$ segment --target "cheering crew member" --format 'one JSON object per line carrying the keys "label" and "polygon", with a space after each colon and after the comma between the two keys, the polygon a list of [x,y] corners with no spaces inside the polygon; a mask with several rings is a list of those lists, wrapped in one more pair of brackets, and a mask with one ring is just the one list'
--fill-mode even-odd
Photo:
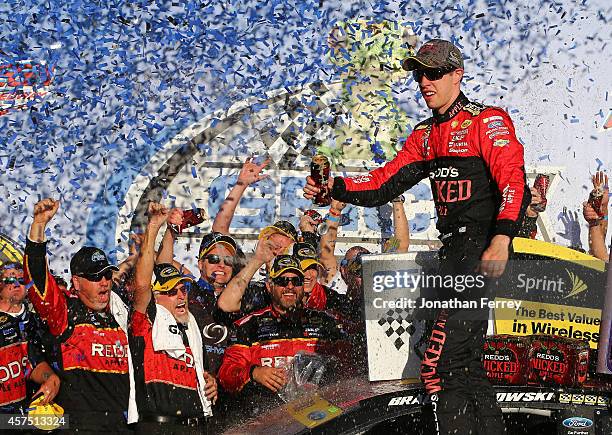
{"label": "cheering crew member", "polygon": [[342,337],[341,329],[332,318],[323,312],[302,307],[304,274],[300,266],[299,260],[290,255],[280,255],[274,259],[266,286],[270,293],[272,302],[268,307],[250,314],[236,322],[237,329],[232,344],[226,351],[219,375],[220,384],[230,393],[242,392],[247,397],[265,391],[277,392],[287,383],[285,368],[298,351],[317,352],[329,352],[325,345]]}
{"label": "cheering crew member", "polygon": [[251,280],[264,264],[270,270],[272,260],[276,256],[287,253],[291,245],[298,241],[298,234],[294,226],[289,221],[277,221],[273,225],[265,227],[260,233],[255,251],[245,266],[232,279],[218,298],[218,307],[226,313],[240,313],[244,315],[262,309],[270,304],[270,295],[264,282]]}
{"label": "cheering crew member", "polygon": [[117,267],[111,265],[103,251],[92,247],[83,247],[72,258],[70,264],[72,283],[78,298],[67,297],[60,289],[49,271],[46,255],[45,229],[59,208],[59,201],[48,198],[36,203],[34,210],[34,217],[26,244],[24,260],[26,285],[29,289],[29,298],[41,318],[46,321],[60,351],[59,361],[62,384],[57,401],[70,416],[70,427],[81,433],[100,432],[117,433],[128,431],[124,414],[128,407],[129,384],[128,373],[127,308],[111,288],[112,276]]}
{"label": "cheering crew member", "polygon": [[60,381],[47,362],[43,360],[44,355],[41,346],[38,329],[42,327],[36,315],[28,310],[24,302],[27,292],[24,284],[23,269],[20,264],[9,263],[2,266],[0,272],[0,413],[19,414],[24,414],[28,406],[26,378],[35,382],[41,386],[33,396],[45,395],[41,404],[47,404],[53,400],[59,391]]}
{"label": "cheering crew member", "polygon": [[344,296],[321,284],[318,279],[323,265],[318,261],[318,257],[315,247],[309,243],[303,242],[299,242],[293,245],[293,254],[300,262],[300,266],[304,274],[304,307],[319,310],[324,310],[341,311],[344,305],[350,302]]}
{"label": "cheering crew member", "polygon": [[[437,224],[443,246],[440,253],[442,274],[470,274],[480,264],[482,275],[497,276],[503,273],[509,254],[509,246],[523,218],[530,196],[525,177],[522,146],[516,137],[513,124],[507,113],[501,109],[470,102],[459,89],[464,74],[462,53],[449,41],[436,39],[425,43],[414,57],[407,58],[403,64],[404,69],[412,71],[426,104],[434,112],[432,117],[417,125],[396,157],[381,168],[353,178],[337,178],[330,180],[331,196],[337,200],[369,207],[378,206],[393,199],[425,177],[430,177],[438,219]],[[422,378],[432,398],[439,430],[443,433],[504,433],[501,413],[492,390],[486,379],[480,362],[486,325],[486,312],[457,311],[441,312],[422,365]],[[318,190],[310,178],[304,195],[310,199]],[[477,292],[453,293],[450,297],[478,298]]]}
{"label": "cheering crew member", "polygon": [[[159,264],[154,266],[154,244],[157,233],[168,217],[168,210],[160,204],[150,202],[148,211],[149,219],[136,266],[135,279],[134,305],[130,323],[130,344],[134,360],[136,399],[139,417],[137,433],[189,433],[198,434],[205,430],[205,416],[212,415],[211,402],[216,400],[216,381],[204,369],[205,354],[200,328],[189,310],[186,285],[193,283],[193,279],[182,275],[172,264]],[[155,298],[151,298],[151,278],[155,269],[155,280],[152,290]]]}

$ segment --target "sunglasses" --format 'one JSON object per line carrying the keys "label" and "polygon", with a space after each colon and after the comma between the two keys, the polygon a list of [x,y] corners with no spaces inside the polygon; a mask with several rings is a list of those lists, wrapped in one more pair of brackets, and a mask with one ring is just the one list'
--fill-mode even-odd
{"label": "sunglasses", "polygon": [[447,67],[445,68],[429,68],[417,69],[412,72],[413,78],[418,84],[422,79],[424,75],[429,81],[436,81],[441,79],[445,75],[455,70],[456,69]]}
{"label": "sunglasses", "polygon": [[206,260],[211,264],[219,264],[222,260],[225,266],[233,266],[234,264],[234,257],[230,256],[221,256],[214,254],[210,254],[205,256],[202,258]]}
{"label": "sunglasses", "polygon": [[25,280],[22,278],[6,277],[8,278],[3,278],[1,282],[4,284],[8,284],[9,285],[13,284],[14,285],[16,284],[23,285],[25,284]]}
{"label": "sunglasses", "polygon": [[112,280],[113,275],[112,271],[109,270],[101,273],[91,274],[87,274],[77,275],[84,278],[92,282],[99,282],[103,279],[110,280],[108,281]]}
{"label": "sunglasses", "polygon": [[179,291],[186,295],[188,294],[188,290],[186,286],[184,285],[182,286],[176,286],[172,289],[168,291],[164,292],[160,292],[160,294],[167,295],[165,296],[173,297],[177,295]]}
{"label": "sunglasses", "polygon": [[273,279],[273,283],[276,285],[283,287],[288,287],[289,283],[293,284],[294,287],[298,287],[303,285],[303,278],[298,276],[290,277],[282,276],[284,277],[278,277]]}

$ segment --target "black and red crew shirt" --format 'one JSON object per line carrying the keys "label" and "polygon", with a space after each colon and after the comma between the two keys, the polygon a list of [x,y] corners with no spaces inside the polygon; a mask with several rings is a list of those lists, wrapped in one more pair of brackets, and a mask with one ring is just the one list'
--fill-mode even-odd
{"label": "black and red crew shirt", "polygon": [[36,328],[41,326],[40,321],[36,321],[36,314],[29,312],[24,304],[20,313],[8,313],[0,311],[0,413],[23,413],[28,406],[27,397],[27,387],[26,382],[32,371],[44,358],[44,353],[41,347],[41,343],[35,338],[38,334]]}
{"label": "black and red crew shirt", "polygon": [[136,392],[136,402],[140,416],[153,415],[175,416],[183,418],[202,417],[204,413],[200,398],[197,390],[198,384],[193,354],[189,346],[186,333],[187,325],[177,324],[178,330],[168,333],[177,333],[181,334],[186,351],[181,359],[172,358],[166,351],[154,351],[152,330],[157,312],[157,306],[152,298],[147,308],[146,314],[137,311],[133,312],[131,317],[129,338],[133,361]]}
{"label": "black and red crew shirt", "polygon": [[297,310],[289,315],[281,315],[271,305],[261,310],[252,313],[237,321],[235,334],[231,338],[232,345],[226,349],[222,365],[219,371],[219,380],[223,388],[230,393],[239,393],[251,380],[251,373],[253,368],[258,366],[277,367],[286,367],[299,351],[340,355],[340,347],[331,344],[346,337],[340,326],[331,316],[324,312],[305,308]]}
{"label": "black and red crew shirt", "polygon": [[46,242],[37,243],[27,239],[24,260],[24,273],[29,298],[38,314],[47,323],[59,352],[58,359],[61,388],[56,400],[70,416],[71,424],[78,428],[111,426],[119,430],[126,421],[129,393],[128,362],[128,345],[127,334],[121,328],[108,308],[99,312],[90,309],[77,298],[68,298],[57,285],[48,268],[46,256]]}
{"label": "black and red crew shirt", "polygon": [[518,141],[513,124],[508,114],[502,108],[490,107],[470,101],[461,93],[444,114],[438,114],[417,125],[396,157],[382,167],[365,174],[345,178],[336,176],[332,191],[332,197],[337,200],[367,207],[380,206],[390,201],[426,177],[430,178],[438,219],[437,228],[442,234],[451,233],[461,226],[473,224],[490,229],[490,236],[501,234],[512,237],[516,234],[526,208],[530,201],[530,192],[526,182],[522,144]]}

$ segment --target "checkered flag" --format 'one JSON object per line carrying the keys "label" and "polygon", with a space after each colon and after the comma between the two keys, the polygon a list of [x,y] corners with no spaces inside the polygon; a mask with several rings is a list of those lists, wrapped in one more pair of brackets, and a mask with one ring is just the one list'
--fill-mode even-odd
{"label": "checkered flag", "polygon": [[378,323],[384,330],[387,337],[391,340],[398,351],[405,345],[409,343],[410,336],[417,330],[413,324],[413,316],[411,312],[400,308],[388,310],[384,315],[379,318]]}
{"label": "checkered flag", "polygon": [[276,110],[280,111],[281,115],[276,123],[260,129],[259,138],[266,148],[268,153],[279,169],[286,169],[308,166],[313,155],[317,148],[334,136],[334,127],[339,117],[343,115],[344,110],[336,96],[337,90],[333,90],[321,83],[310,85],[299,92],[285,95],[284,99],[274,102]]}

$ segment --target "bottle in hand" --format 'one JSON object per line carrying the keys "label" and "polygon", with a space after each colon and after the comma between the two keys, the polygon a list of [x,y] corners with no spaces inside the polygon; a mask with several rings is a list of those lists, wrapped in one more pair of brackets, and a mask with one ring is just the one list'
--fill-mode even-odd
{"label": "bottle in hand", "polygon": [[184,229],[197,225],[201,223],[205,220],[206,216],[204,209],[198,208],[192,209],[183,210],[183,216],[182,221],[180,225],[172,224],[168,224],[172,231],[173,231],[177,234],[181,234]]}
{"label": "bottle in hand", "polygon": [[547,201],[546,194],[550,183],[550,179],[548,175],[541,174],[537,174],[534,183],[534,188],[540,193],[541,199],[541,203],[531,206],[532,209],[537,212],[541,212],[545,211],[547,205]]}
{"label": "bottle in hand", "polygon": [[331,196],[328,187],[328,183],[330,175],[330,163],[327,157],[319,154],[314,156],[311,162],[311,177],[320,191],[313,199],[313,203],[318,206],[327,206],[331,204]]}

